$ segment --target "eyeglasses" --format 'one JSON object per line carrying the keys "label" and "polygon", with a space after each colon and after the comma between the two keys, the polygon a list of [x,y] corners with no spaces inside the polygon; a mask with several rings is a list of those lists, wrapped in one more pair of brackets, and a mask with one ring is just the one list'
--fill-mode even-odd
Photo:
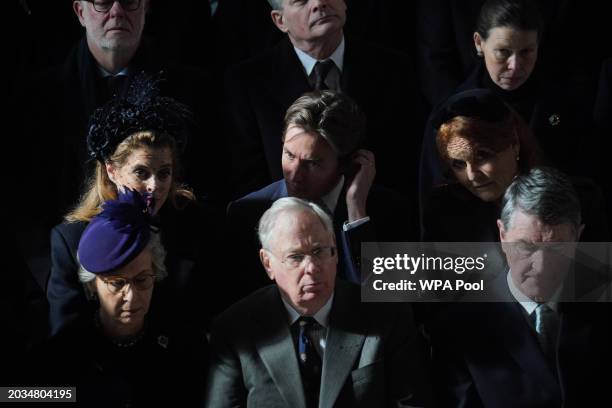
{"label": "eyeglasses", "polygon": [[[311,262],[324,262],[328,261],[335,256],[336,252],[336,247],[327,246],[325,247],[320,247],[316,248],[308,253],[292,253],[282,258],[281,262],[287,265],[292,268],[297,268],[303,265],[307,257],[310,257]],[[268,250],[272,255],[277,256],[269,250]]]}
{"label": "eyeglasses", "polygon": [[128,284],[133,288],[140,290],[145,290],[149,289],[153,286],[155,278],[155,274],[141,274],[131,279],[123,278],[101,278],[106,285],[108,289],[111,293],[116,294],[126,289]]}
{"label": "eyeglasses", "polygon": [[92,3],[94,8],[98,12],[108,12],[113,6],[116,1],[120,3],[121,7],[126,11],[133,11],[137,10],[140,6],[141,0],[85,0]]}

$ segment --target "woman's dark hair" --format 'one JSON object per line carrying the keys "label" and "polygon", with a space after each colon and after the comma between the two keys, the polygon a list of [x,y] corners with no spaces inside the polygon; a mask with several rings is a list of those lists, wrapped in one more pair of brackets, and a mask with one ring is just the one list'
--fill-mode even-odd
{"label": "woman's dark hair", "polygon": [[538,34],[538,39],[541,39],[543,28],[543,22],[540,11],[537,6],[535,0],[487,0],[481,8],[479,16],[477,21],[476,30],[485,41],[489,37],[489,30],[500,27],[508,27],[520,30],[536,31]]}

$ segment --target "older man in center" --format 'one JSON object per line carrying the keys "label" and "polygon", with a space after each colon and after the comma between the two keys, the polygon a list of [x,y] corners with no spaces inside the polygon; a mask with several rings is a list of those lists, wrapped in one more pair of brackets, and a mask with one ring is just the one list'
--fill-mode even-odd
{"label": "older man in center", "polygon": [[277,283],[256,291],[221,314],[213,326],[211,338],[214,349],[207,391],[208,407],[347,407],[420,406],[423,396],[423,385],[426,381],[421,348],[410,308],[406,305],[361,303],[359,286],[336,280],[337,253],[332,221],[328,214],[316,204],[293,197],[277,200],[260,220],[258,233],[262,246],[259,255],[268,277]]}

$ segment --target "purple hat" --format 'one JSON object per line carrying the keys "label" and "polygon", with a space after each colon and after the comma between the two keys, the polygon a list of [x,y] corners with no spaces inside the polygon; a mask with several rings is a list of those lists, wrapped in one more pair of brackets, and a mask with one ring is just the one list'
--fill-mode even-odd
{"label": "purple hat", "polygon": [[119,194],[118,200],[110,200],[103,203],[102,212],[92,219],[81,236],[78,248],[78,259],[85,270],[95,274],[110,272],[127,264],[139,255],[146,246],[149,241],[151,230],[151,214],[154,206],[153,199],[150,193],[140,194],[136,191],[125,188],[125,192]]}

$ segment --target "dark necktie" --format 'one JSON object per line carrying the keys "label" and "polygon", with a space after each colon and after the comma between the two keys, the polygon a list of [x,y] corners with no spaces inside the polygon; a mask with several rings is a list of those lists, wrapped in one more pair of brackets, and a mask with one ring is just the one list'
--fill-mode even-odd
{"label": "dark necktie", "polygon": [[314,67],[314,78],[315,82],[314,86],[315,90],[328,90],[329,88],[325,82],[326,79],[329,73],[335,64],[332,60],[328,59],[317,62]]}
{"label": "dark necktie", "polygon": [[554,364],[556,348],[556,336],[558,329],[558,319],[555,311],[550,308],[547,304],[542,303],[535,309],[535,327],[541,347],[550,362]]}
{"label": "dark necktie", "polygon": [[298,319],[297,324],[299,328],[298,339],[298,354],[304,392],[308,407],[318,407],[320,389],[322,364],[321,359],[315,347],[314,342],[318,340],[314,334],[321,327],[313,317],[302,316]]}

